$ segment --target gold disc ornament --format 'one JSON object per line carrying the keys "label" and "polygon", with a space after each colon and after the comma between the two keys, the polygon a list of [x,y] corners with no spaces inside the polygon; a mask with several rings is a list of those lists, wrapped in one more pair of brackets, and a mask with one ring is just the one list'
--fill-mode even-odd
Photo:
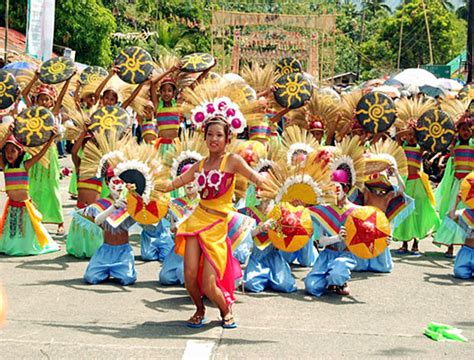
{"label": "gold disc ornament", "polygon": [[22,111],[15,119],[13,134],[16,139],[23,145],[29,147],[36,147],[45,144],[53,135],[53,129],[55,125],[55,119],[53,113],[45,107],[33,106]]}
{"label": "gold disc ornament", "polygon": [[461,199],[466,206],[466,207],[470,209],[474,209],[474,171],[472,171],[469,175],[465,177],[461,183],[460,187],[460,191]]}
{"label": "gold disc ornament", "polygon": [[85,85],[101,81],[102,80],[106,77],[108,76],[108,74],[107,70],[99,66],[89,66],[83,70],[80,75],[80,80],[82,85]]}
{"label": "gold disc ornament", "polygon": [[158,223],[168,212],[168,204],[170,200],[169,196],[165,195],[160,200],[153,199],[146,203],[140,195],[135,192],[128,192],[127,197],[127,208],[129,213],[132,218],[140,224],[145,225],[150,225]]}
{"label": "gold disc ornament", "polygon": [[287,203],[282,203],[275,206],[269,214],[268,218],[275,221],[273,228],[268,231],[268,235],[271,242],[278,249],[287,252],[292,252],[297,251],[304,247],[311,237],[313,232],[311,216],[309,210],[301,206],[295,207]]}
{"label": "gold disc ornament", "polygon": [[299,60],[296,59],[291,57],[281,59],[276,65],[275,68],[276,73],[280,76],[293,73],[302,72],[303,70],[302,66]]}
{"label": "gold disc ornament", "polygon": [[350,252],[356,256],[363,259],[371,259],[376,257],[382,253],[387,247],[387,240],[391,233],[391,229],[389,221],[383,212],[376,207],[368,206],[362,206],[351,212],[347,219],[345,224],[346,232],[346,245]]}
{"label": "gold disc ornament", "polygon": [[356,108],[356,118],[360,125],[368,132],[374,134],[385,132],[387,130],[392,126],[396,119],[396,108],[391,98],[386,95],[379,92],[370,92],[372,93],[365,94],[359,101]]}
{"label": "gold disc ornament", "polygon": [[274,96],[277,103],[283,107],[293,109],[299,108],[304,105],[306,101],[310,99],[312,94],[313,88],[310,82],[303,73],[298,72],[284,75],[277,79],[274,85],[276,89]]}
{"label": "gold disc ornament", "polygon": [[43,83],[50,84],[56,84],[61,83],[69,79],[74,75],[76,70],[74,61],[69,58],[63,57],[57,57],[49,60],[43,63],[40,68],[39,78]]}
{"label": "gold disc ornament", "polygon": [[115,60],[115,63],[119,68],[118,76],[124,81],[130,84],[139,84],[147,80],[149,76],[152,72],[154,67],[153,59],[149,53],[143,49],[138,47],[129,47],[121,50],[118,56]]}
{"label": "gold disc ornament", "polygon": [[184,56],[181,60],[181,65],[182,63],[181,71],[191,73],[203,72],[209,69],[215,65],[215,58],[211,55],[207,53],[195,53]]}
{"label": "gold disc ornament", "polygon": [[19,87],[17,82],[14,76],[9,72],[4,70],[0,70],[0,110],[9,108],[16,100],[19,94]]}
{"label": "gold disc ornament", "polygon": [[130,126],[130,118],[128,112],[122,108],[117,106],[106,106],[99,109],[91,115],[91,123],[88,128],[94,133],[103,133],[110,134],[114,130],[120,138]]}
{"label": "gold disc ornament", "polygon": [[441,152],[447,149],[452,142],[456,134],[454,123],[448,114],[441,110],[436,109],[434,110],[429,110],[422,114],[418,120],[415,135],[421,147],[425,150],[435,153]]}

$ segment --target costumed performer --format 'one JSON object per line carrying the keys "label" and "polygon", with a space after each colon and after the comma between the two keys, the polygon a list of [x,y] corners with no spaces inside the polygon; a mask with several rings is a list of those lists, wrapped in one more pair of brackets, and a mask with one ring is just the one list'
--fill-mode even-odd
{"label": "costumed performer", "polygon": [[[37,163],[32,166],[29,172],[30,184],[30,195],[32,200],[36,205],[42,216],[42,223],[58,224],[57,235],[64,235],[64,221],[62,205],[60,194],[60,167],[57,147],[51,146],[45,156],[49,160],[49,165],[46,169],[41,163]],[[60,126],[61,122],[59,115],[61,108],[63,99],[68,89],[71,79],[67,80],[62,87],[60,94],[58,95],[55,87],[48,84],[40,84],[35,91],[35,95],[33,99],[28,96],[32,88],[38,80],[38,73],[37,71],[28,86],[21,92],[28,106],[35,105],[44,107],[52,111],[56,120],[56,125]]]}
{"label": "costumed performer", "polygon": [[416,255],[420,254],[418,246],[418,242],[423,239],[438,228],[439,224],[439,218],[436,212],[434,195],[427,175],[423,172],[422,165],[422,150],[418,144],[415,134],[417,121],[420,116],[427,111],[434,108],[434,103],[430,101],[403,99],[397,103],[397,111],[398,117],[402,122],[403,130],[399,132],[397,136],[404,149],[407,160],[408,168],[408,176],[405,182],[405,194],[414,199],[414,210],[403,222],[398,225],[393,234],[394,241],[403,241],[403,244],[396,254],[409,254],[408,245],[409,241],[413,240],[413,244],[411,250],[411,254]]}
{"label": "costumed performer", "polygon": [[[458,241],[449,230],[449,225],[450,219],[446,217],[455,205],[457,193],[459,192],[460,183],[470,172],[474,170],[474,145],[472,124],[474,123],[467,100],[462,101],[460,100],[452,99],[441,104],[442,109],[449,114],[455,122],[457,132],[457,136],[441,182],[436,190],[435,194],[440,218],[443,221],[434,239],[434,243],[448,246],[448,251],[444,254],[448,257],[453,257],[454,244],[460,245]],[[455,206],[457,210],[463,209],[465,205],[462,201]]]}
{"label": "costumed performer", "polygon": [[[364,164],[358,160],[356,165],[350,156],[340,155],[334,163],[333,170],[331,177],[336,188],[337,204],[318,205],[311,208],[315,237],[318,243],[325,248],[320,253],[313,268],[305,278],[305,289],[307,293],[319,297],[328,291],[334,292],[340,295],[349,295],[350,291],[347,283],[350,279],[351,272],[357,265],[355,257],[347,248],[345,242],[346,234],[345,223],[348,217],[357,207],[346,198],[352,189],[353,184],[356,184],[364,170]],[[356,136],[351,139],[345,138],[339,146],[339,149],[353,149],[356,153],[360,151],[360,138]]]}
{"label": "costumed performer", "polygon": [[0,144],[1,154],[0,165],[4,172],[7,198],[2,216],[0,220],[0,253],[13,256],[35,255],[58,251],[59,247],[49,234],[41,222],[41,215],[32,202],[29,195],[29,178],[28,173],[32,166],[44,156],[52,144],[57,133],[57,128],[53,128],[53,135],[40,151],[31,157],[26,153],[24,147],[11,135],[12,127],[7,128],[4,123],[0,132],[4,135]]}
{"label": "costumed performer", "polygon": [[[356,204],[362,206],[372,206],[381,210],[390,222],[392,233],[399,225],[414,209],[414,200],[404,193],[404,184],[401,177],[407,175],[407,162],[404,150],[394,141],[388,139],[384,141],[381,140],[369,148],[364,158],[365,162],[365,173],[366,177],[361,190],[357,189],[350,194],[349,200]],[[391,272],[393,268],[393,262],[390,250],[388,247],[379,255],[370,259],[364,259],[356,256],[357,265],[354,271],[359,272],[365,271],[387,273]],[[390,237],[387,241],[391,241]]]}
{"label": "costumed performer", "polygon": [[226,147],[230,140],[231,132],[235,134],[242,132],[246,126],[244,114],[229,98],[223,97],[210,102],[206,101],[192,111],[192,120],[197,128],[204,127],[205,142],[209,150],[209,157],[195,164],[186,172],[167,185],[165,189],[170,191],[194,181],[200,194],[200,203],[191,215],[179,225],[176,236],[176,252],[184,256],[185,285],[196,307],[196,313],[188,320],[187,325],[193,327],[202,327],[206,321],[202,294],[218,306],[221,315],[223,328],[235,328],[237,324],[234,319],[231,306],[235,301],[234,292],[235,280],[241,277],[240,265],[232,255],[232,245],[228,236],[228,223],[232,217],[233,208],[232,199],[234,191],[236,174],[240,174],[260,186],[264,186],[265,179],[250,168],[240,156],[226,153]]}

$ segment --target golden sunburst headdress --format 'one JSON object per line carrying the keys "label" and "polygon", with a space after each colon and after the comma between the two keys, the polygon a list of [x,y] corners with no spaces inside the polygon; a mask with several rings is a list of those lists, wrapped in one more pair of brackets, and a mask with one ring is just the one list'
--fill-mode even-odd
{"label": "golden sunburst headdress", "polygon": [[274,66],[272,64],[268,64],[263,67],[261,67],[258,63],[254,63],[251,68],[247,65],[245,65],[241,73],[244,80],[254,89],[259,93],[260,93],[271,88],[274,83],[276,79],[276,74],[274,70]]}
{"label": "golden sunburst headdress", "polygon": [[395,127],[400,130],[410,127],[415,128],[418,120],[425,112],[429,110],[433,110],[436,106],[436,102],[431,99],[423,99],[419,98],[411,99],[403,98],[395,103],[397,112],[397,119],[395,123]]}
{"label": "golden sunburst headdress", "polygon": [[174,146],[165,154],[164,165],[167,166],[173,179],[179,176],[186,171],[188,167],[202,160],[208,154],[208,150],[205,144],[202,134],[196,132],[190,133],[192,132],[183,131],[179,138],[175,139]]}
{"label": "golden sunburst headdress", "polygon": [[408,170],[407,159],[403,149],[398,143],[390,139],[381,140],[371,146],[367,151],[367,153],[369,156],[366,161],[366,174],[371,176],[370,163],[379,159],[386,162],[388,166],[392,166],[398,169],[400,176],[408,176]]}
{"label": "golden sunburst headdress", "polygon": [[276,166],[269,174],[267,178],[268,182],[267,189],[261,191],[261,196],[269,199],[273,199],[278,203],[287,202],[291,204],[297,202],[300,204],[311,205],[334,203],[335,199],[335,193],[333,184],[331,182],[330,173],[327,162],[313,161],[307,161],[303,166],[293,166],[289,165],[280,159],[276,162]]}
{"label": "golden sunburst headdress", "polygon": [[348,177],[348,184],[353,188],[354,186],[362,188],[364,181],[364,149],[360,144],[360,139],[357,135],[351,138],[346,137],[339,143],[337,143],[336,148],[332,154],[331,170],[334,174],[335,171],[341,170],[346,172]]}
{"label": "golden sunburst headdress", "polygon": [[289,113],[289,117],[292,124],[299,125],[300,127],[304,127],[310,130],[320,129],[323,130],[326,128],[328,123],[335,122],[339,112],[339,106],[338,104],[331,95],[314,92],[307,105]]}
{"label": "golden sunburst headdress", "polygon": [[462,100],[456,99],[443,100],[441,103],[441,109],[447,113],[454,121],[455,125],[458,126],[464,123],[471,123],[471,116],[469,116],[470,99],[467,97]]}
{"label": "golden sunburst headdress", "polygon": [[288,164],[292,164],[294,155],[301,154],[307,156],[314,151],[318,149],[319,144],[313,136],[305,129],[299,127],[299,126],[294,125],[285,128],[285,130],[282,135],[282,147],[286,154]]}

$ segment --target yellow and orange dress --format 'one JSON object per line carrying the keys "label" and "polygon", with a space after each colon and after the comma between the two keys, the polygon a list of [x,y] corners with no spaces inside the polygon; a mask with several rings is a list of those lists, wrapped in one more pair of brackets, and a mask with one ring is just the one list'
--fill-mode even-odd
{"label": "yellow and orange dress", "polygon": [[203,171],[204,159],[199,163],[199,173],[196,177],[196,184],[199,190],[201,200],[192,214],[180,224],[177,231],[175,253],[184,256],[187,237],[196,237],[202,251],[200,271],[198,276],[200,287],[202,279],[202,264],[205,257],[217,272],[217,285],[222,291],[227,303],[231,305],[234,301],[235,280],[242,277],[240,265],[232,254],[232,236],[229,236],[228,227],[233,220],[235,214],[232,201],[235,185],[235,175],[224,171],[229,154],[225,154],[218,170]]}
{"label": "yellow and orange dress", "polygon": [[[23,201],[17,201],[7,198],[2,216],[0,219],[0,253],[4,253],[11,256],[18,256],[35,255],[47,253],[59,250],[59,246],[51,237],[41,222],[42,218],[41,215],[30,199]],[[7,164],[4,170],[6,191],[22,190],[28,193],[29,187],[29,179],[28,172],[25,168],[25,161],[24,159],[18,167],[12,167]]]}

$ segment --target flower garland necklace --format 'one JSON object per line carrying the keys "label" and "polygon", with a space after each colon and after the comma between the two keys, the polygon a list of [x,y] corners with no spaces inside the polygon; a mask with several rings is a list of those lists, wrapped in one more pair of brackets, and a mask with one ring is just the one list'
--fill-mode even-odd
{"label": "flower garland necklace", "polygon": [[[207,176],[204,169],[204,163],[203,165],[203,169],[195,174],[195,185],[198,191],[202,191],[206,186],[214,188],[217,192],[224,176],[224,172],[220,171],[219,169],[215,169],[209,170]],[[224,160],[220,159],[220,163]]]}

